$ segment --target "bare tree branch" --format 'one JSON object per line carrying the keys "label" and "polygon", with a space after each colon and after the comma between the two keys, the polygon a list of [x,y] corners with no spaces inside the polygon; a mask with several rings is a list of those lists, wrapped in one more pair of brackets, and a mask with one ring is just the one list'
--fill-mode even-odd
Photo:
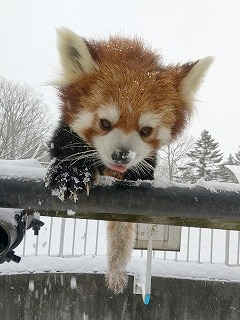
{"label": "bare tree branch", "polygon": [[20,158],[28,153],[28,150],[45,140],[51,129],[51,122],[49,117],[47,114],[47,106],[42,101],[42,97],[31,88],[10,82],[3,78],[0,78],[0,158],[9,159],[13,159]]}
{"label": "bare tree branch", "polygon": [[163,176],[171,181],[175,178],[174,177],[178,171],[178,166],[179,168],[182,164],[185,158],[187,153],[192,147],[194,142],[193,139],[185,136],[180,136],[182,137],[179,137],[174,141],[161,149],[160,150],[158,156],[158,163],[156,171],[156,175],[158,175]]}

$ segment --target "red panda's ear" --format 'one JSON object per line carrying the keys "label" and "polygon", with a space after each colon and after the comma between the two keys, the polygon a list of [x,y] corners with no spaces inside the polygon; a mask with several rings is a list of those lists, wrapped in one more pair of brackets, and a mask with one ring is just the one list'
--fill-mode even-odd
{"label": "red panda's ear", "polygon": [[62,69],[62,75],[59,83],[63,85],[67,85],[72,83],[81,75],[89,73],[94,69],[96,65],[91,55],[83,38],[82,38],[67,28],[61,28],[57,29],[58,39],[58,48]]}
{"label": "red panda's ear", "polygon": [[179,70],[181,79],[180,80],[180,84],[178,84],[180,88],[180,93],[182,97],[182,98],[190,109],[192,108],[194,101],[194,97],[196,93],[204,79],[204,77],[214,59],[214,58],[209,56],[199,60],[197,62],[193,63],[188,63],[181,66],[180,66]]}

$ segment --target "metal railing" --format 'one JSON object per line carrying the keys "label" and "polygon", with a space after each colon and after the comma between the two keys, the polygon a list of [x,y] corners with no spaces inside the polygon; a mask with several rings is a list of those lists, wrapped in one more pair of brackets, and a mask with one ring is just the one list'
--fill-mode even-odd
{"label": "metal railing", "polygon": [[0,179],[0,207],[5,208],[19,208],[24,209],[26,213],[31,214],[37,210],[42,216],[61,217],[69,218],[74,212],[74,217],[83,219],[110,220],[148,223],[170,225],[212,228],[232,230],[240,230],[240,185],[234,185],[233,189],[225,189],[221,190],[221,183],[216,185],[208,183],[204,185],[190,185],[171,184],[163,187],[146,182],[116,181],[111,183],[111,185],[99,185],[92,189],[89,196],[81,196],[76,203],[68,199],[63,202],[57,197],[52,195],[51,191],[45,189],[43,181],[7,179]]}
{"label": "metal railing", "polygon": [[[72,219],[73,218],[63,218],[41,217],[45,224],[37,237],[27,231],[24,240],[16,249],[16,253],[22,256],[45,256],[76,257],[84,255],[89,255],[94,256],[106,254],[106,242],[105,223],[104,221]],[[200,228],[182,227],[181,248],[180,252],[160,251],[153,251],[153,258],[166,260],[205,263],[221,263],[230,266],[240,266],[240,232],[236,231]],[[134,250],[133,256],[146,257],[146,250]]]}
{"label": "metal railing", "polygon": [[[176,261],[188,261],[218,263],[224,263],[228,265],[240,265],[240,232],[235,230],[240,230],[240,186],[230,184],[226,187],[221,184],[203,182],[192,186],[176,184],[160,185],[147,182],[137,183],[125,181],[116,181],[109,184],[101,184],[93,189],[89,196],[81,196],[76,204],[72,201],[63,202],[45,189],[43,181],[45,170],[41,170],[37,175],[32,176],[32,172],[24,177],[18,178],[19,169],[14,177],[12,170],[10,178],[3,168],[2,176],[0,180],[0,208],[20,208],[25,210],[26,214],[31,214],[36,211],[40,213],[45,224],[38,236],[33,238],[32,234],[27,231],[23,242],[15,249],[19,255],[27,256],[42,255],[68,257],[86,255],[106,255],[106,247],[105,220],[113,220],[182,226],[181,252],[153,251],[153,257]],[[133,255],[140,256],[146,256],[145,251],[135,250]],[[75,217],[80,219],[72,219],[73,212]]]}

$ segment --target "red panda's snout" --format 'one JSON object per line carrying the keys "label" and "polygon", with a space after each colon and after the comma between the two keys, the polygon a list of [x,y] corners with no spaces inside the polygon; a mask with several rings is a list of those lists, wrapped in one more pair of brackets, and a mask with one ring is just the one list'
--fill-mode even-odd
{"label": "red panda's snout", "polygon": [[121,129],[115,128],[105,135],[95,136],[93,139],[93,144],[98,153],[100,158],[105,165],[107,167],[113,170],[118,171],[122,173],[126,171],[130,168],[138,165],[142,161],[146,158],[150,156],[152,151],[152,147],[147,143],[142,140],[139,134],[134,130],[128,133],[124,133]]}

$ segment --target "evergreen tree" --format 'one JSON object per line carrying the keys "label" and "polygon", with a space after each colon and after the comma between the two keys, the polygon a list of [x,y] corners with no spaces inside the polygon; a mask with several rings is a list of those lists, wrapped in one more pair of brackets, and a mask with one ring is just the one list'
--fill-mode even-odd
{"label": "evergreen tree", "polygon": [[236,161],[230,152],[228,159],[227,158],[227,163],[226,164],[232,165],[236,165]]}
{"label": "evergreen tree", "polygon": [[223,154],[220,151],[219,147],[219,143],[214,140],[206,129],[201,133],[201,137],[196,142],[194,147],[187,155],[189,159],[185,165],[182,172],[181,180],[187,182],[195,183],[198,179],[202,178],[207,181],[212,180],[221,180],[221,168],[220,164],[223,158]]}
{"label": "evergreen tree", "polygon": [[236,154],[235,152],[235,165],[240,165],[240,146],[239,149],[237,152]]}

